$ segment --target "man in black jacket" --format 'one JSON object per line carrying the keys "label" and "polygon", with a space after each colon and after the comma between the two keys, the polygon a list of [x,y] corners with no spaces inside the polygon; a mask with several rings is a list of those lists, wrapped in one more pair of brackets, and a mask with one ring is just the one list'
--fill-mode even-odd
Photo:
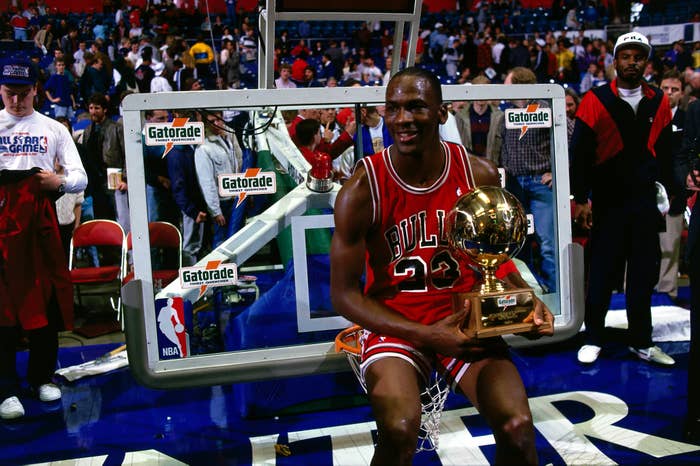
{"label": "man in black jacket", "polygon": [[[686,246],[686,259],[689,263],[689,274],[691,289],[691,302],[690,307],[691,333],[690,356],[688,364],[688,405],[685,429],[686,439],[695,443],[700,443],[700,394],[700,347],[697,340],[700,334],[700,202],[696,201],[693,207]],[[700,102],[696,101],[688,107],[685,123],[683,140],[679,151],[674,154],[674,168],[677,181],[683,183],[690,193],[697,193],[700,189],[700,142]]]}
{"label": "man in black jacket", "polygon": [[[669,210],[665,217],[666,230],[660,234],[661,257],[659,278],[655,290],[660,293],[667,293],[670,298],[674,300],[677,298],[678,286],[678,274],[680,257],[681,239],[683,228],[683,214],[685,210],[687,197],[683,184],[677,183],[673,186],[665,186],[669,196],[670,202]],[[682,93],[682,82],[680,72],[673,70],[664,74],[661,84],[662,91],[668,96],[672,114],[672,149],[674,153],[679,150],[683,136],[683,132],[685,117],[685,111],[679,108],[679,104]]]}
{"label": "man in black jacket", "polygon": [[663,365],[672,365],[675,361],[652,343],[651,298],[659,272],[660,250],[658,233],[664,229],[664,220],[657,204],[657,181],[667,186],[673,184],[671,152],[671,114],[668,98],[661,90],[647,86],[642,77],[651,48],[645,35],[634,32],[621,35],[614,48],[614,63],[618,76],[612,83],[592,90],[585,95],[578,109],[571,147],[571,178],[576,207],[574,217],[583,228],[591,228],[591,256],[585,314],[586,342],[578,352],[578,361],[585,364],[594,363],[601,352],[606,316],[614,285],[626,268],[626,300],[630,351],[641,359]]}
{"label": "man in black jacket", "polygon": [[[196,174],[194,159],[194,147],[190,145],[175,145],[166,158],[168,174],[171,182],[170,186],[172,197],[182,213],[182,225],[183,247],[182,258],[184,266],[191,266],[204,256],[204,249],[207,238],[205,236],[208,217],[206,205],[199,186]],[[174,117],[195,119],[196,114],[188,112],[175,112]]]}

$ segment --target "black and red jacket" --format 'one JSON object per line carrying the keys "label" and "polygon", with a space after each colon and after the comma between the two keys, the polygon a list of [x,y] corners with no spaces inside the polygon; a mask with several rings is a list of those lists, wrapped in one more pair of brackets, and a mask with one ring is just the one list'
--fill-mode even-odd
{"label": "black and red jacket", "polygon": [[73,289],[61,241],[55,209],[55,199],[47,192],[41,189],[38,177],[32,176],[37,170],[16,171],[2,170],[0,174],[0,326],[11,327],[19,325],[27,331],[48,325],[47,309],[52,293],[55,293],[62,320],[62,329],[73,329]]}
{"label": "black and red jacket", "polygon": [[671,114],[668,98],[661,90],[642,83],[642,97],[636,115],[631,106],[620,97],[616,80],[609,84],[595,88],[586,93],[578,109],[570,147],[571,171],[571,189],[577,203],[585,203],[590,196],[595,209],[621,208],[626,212],[638,214],[654,211],[658,212],[656,205],[656,180],[668,187],[673,185],[671,139],[672,135]]}

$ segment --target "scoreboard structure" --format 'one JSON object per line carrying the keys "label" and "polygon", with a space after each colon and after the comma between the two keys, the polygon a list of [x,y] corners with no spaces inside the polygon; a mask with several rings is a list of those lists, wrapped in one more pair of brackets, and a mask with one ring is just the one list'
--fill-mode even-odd
{"label": "scoreboard structure", "polygon": [[[361,0],[349,2],[335,2],[331,5],[319,0],[266,0],[266,7],[259,12],[259,55],[260,71],[258,75],[258,89],[269,89],[273,87],[274,55],[271,45],[275,43],[275,28],[278,21],[364,21],[370,20],[394,23],[393,51],[400,51],[405,37],[408,43],[406,63],[411,64],[415,63],[415,54],[421,15],[421,2],[413,0],[387,0],[379,2],[371,0]],[[394,60],[392,64],[392,73],[397,73],[401,60]]]}

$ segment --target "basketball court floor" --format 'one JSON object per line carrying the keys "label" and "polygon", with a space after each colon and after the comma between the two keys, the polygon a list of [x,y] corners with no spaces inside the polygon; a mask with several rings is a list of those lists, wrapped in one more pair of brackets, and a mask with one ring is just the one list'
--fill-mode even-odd
{"label": "basketball court floor", "polygon": [[[127,367],[62,384],[64,398],[54,404],[44,404],[23,395],[27,415],[18,421],[0,423],[0,465],[50,464],[57,465],[250,465],[362,465],[369,464],[375,432],[371,411],[351,372],[242,384],[178,390],[154,390],[138,385]],[[512,355],[526,383],[537,432],[537,445],[541,464],[613,465],[681,465],[700,464],[700,445],[689,444],[683,440],[682,426],[685,413],[688,345],[682,336],[659,344],[678,361],[674,367],[658,367],[635,359],[624,346],[624,330],[609,329],[612,342],[598,362],[586,368],[576,363],[579,336],[555,345],[514,349]],[[493,439],[487,426],[471,405],[456,395],[450,395],[443,414],[439,450],[417,454],[415,465],[472,465],[492,463],[494,456]],[[65,367],[93,360],[119,345],[116,343],[60,348],[59,365]],[[18,352],[20,371],[26,370],[26,353]]]}

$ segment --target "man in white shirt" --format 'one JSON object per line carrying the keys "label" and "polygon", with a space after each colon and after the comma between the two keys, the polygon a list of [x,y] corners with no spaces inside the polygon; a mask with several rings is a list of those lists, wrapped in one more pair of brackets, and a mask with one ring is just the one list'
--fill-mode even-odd
{"label": "man in white shirt", "polygon": [[362,154],[365,156],[380,152],[391,145],[393,143],[393,139],[384,123],[384,118],[380,115],[376,106],[365,106],[361,108],[361,125],[358,132],[361,133],[362,143]]}
{"label": "man in white shirt", "polygon": [[385,63],[385,73],[383,77],[383,81],[382,82],[384,86],[388,85],[388,83],[391,77],[391,71],[393,61],[392,56],[390,56],[386,58]]}
{"label": "man in white shirt", "polygon": [[[33,105],[37,92],[37,74],[31,62],[14,60],[0,64],[0,94],[5,108],[0,113],[0,177],[2,192],[0,213],[3,217],[0,241],[5,264],[0,273],[1,291],[11,293],[13,300],[2,299],[0,303],[0,401],[0,419],[14,419],[24,415],[24,409],[18,397],[20,390],[17,375],[15,350],[21,328],[29,340],[29,361],[27,382],[42,402],[52,402],[61,399],[61,390],[50,381],[55,370],[58,351],[58,330],[72,328],[73,306],[72,288],[60,243],[60,235],[54,210],[40,209],[48,199],[53,209],[51,195],[85,190],[87,177],[74,142],[66,127],[54,120],[34,111]],[[10,249],[20,244],[30,244],[24,238],[38,237],[40,228],[42,239],[19,256]],[[65,175],[61,176],[55,173],[55,165],[63,166]],[[59,246],[58,255],[46,248],[51,244]],[[12,225],[15,231],[7,231],[7,225]]]}
{"label": "man in white shirt", "polygon": [[73,70],[75,73],[76,77],[81,77],[85,69],[86,63],[84,56],[87,51],[86,48],[86,42],[82,39],[78,44],[78,50],[75,51],[73,55],[74,62],[73,65]]}
{"label": "man in white shirt", "polygon": [[275,81],[275,87],[279,89],[286,88],[295,88],[298,86],[290,79],[291,75],[291,65],[285,63],[280,65],[280,69],[279,71],[280,75]]}
{"label": "man in white shirt", "polygon": [[234,215],[234,209],[244,209],[244,204],[237,205],[238,197],[224,197],[220,195],[218,187],[218,176],[243,172],[243,159],[242,150],[235,135],[225,124],[221,111],[214,111],[206,114],[206,138],[204,144],[199,145],[195,151],[195,167],[198,181],[210,216],[214,222],[213,247],[217,246],[234,234],[241,226],[240,222],[244,217]]}
{"label": "man in white shirt", "polygon": [[368,56],[365,60],[365,65],[362,71],[362,76],[364,81],[368,83],[381,83],[383,79],[383,72],[376,66],[373,58]]}
{"label": "man in white shirt", "polygon": [[164,92],[168,92],[172,91],[172,87],[170,83],[163,75],[165,69],[165,65],[161,62],[156,62],[151,65],[151,68],[154,70],[155,76],[151,81],[150,86],[150,92],[153,93]]}
{"label": "man in white shirt", "polygon": [[127,55],[126,59],[132,62],[134,69],[137,67],[137,63],[141,64],[140,63],[141,55],[139,49],[139,44],[137,40],[133,40],[130,44],[130,49]]}

